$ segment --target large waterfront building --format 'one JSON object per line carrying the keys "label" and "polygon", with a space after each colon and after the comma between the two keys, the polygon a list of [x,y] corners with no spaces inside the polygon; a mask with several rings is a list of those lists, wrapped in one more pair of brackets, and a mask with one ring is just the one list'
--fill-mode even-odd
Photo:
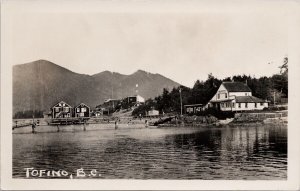
{"label": "large waterfront building", "polygon": [[220,86],[218,90],[211,100],[209,102],[206,107],[213,107],[219,110],[224,111],[238,111],[259,110],[263,110],[264,108],[268,108],[268,101],[252,96],[252,92],[250,88],[249,88],[247,84],[239,82],[223,82]]}

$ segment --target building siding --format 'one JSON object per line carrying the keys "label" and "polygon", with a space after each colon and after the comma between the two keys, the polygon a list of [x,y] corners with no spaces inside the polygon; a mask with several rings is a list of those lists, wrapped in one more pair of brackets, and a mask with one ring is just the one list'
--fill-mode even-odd
{"label": "building siding", "polygon": [[229,95],[232,96],[252,96],[252,92],[229,92]]}

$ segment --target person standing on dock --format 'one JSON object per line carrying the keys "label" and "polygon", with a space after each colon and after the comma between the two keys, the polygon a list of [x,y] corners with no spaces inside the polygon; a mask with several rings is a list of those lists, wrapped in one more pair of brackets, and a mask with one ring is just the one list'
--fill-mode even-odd
{"label": "person standing on dock", "polygon": [[33,134],[37,132],[35,130],[36,126],[35,122],[34,121],[32,124],[32,132]]}
{"label": "person standing on dock", "polygon": [[115,130],[118,129],[118,119],[116,119],[115,122]]}

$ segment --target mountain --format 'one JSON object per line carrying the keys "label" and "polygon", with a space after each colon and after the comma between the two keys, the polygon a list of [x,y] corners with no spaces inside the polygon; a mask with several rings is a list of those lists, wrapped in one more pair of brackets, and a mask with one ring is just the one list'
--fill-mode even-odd
{"label": "mountain", "polygon": [[152,98],[162,93],[163,88],[171,89],[180,85],[179,84],[159,74],[153,74],[145,71],[139,70],[130,75],[126,75],[114,72],[106,71],[93,75],[87,75],[75,73],[67,69],[45,60],[38,60],[34,62],[13,66],[13,112],[29,110],[41,110],[46,111],[56,103],[59,101],[63,100],[73,106],[83,102],[87,104],[93,108],[97,105],[101,104],[105,99],[110,98],[120,99],[131,95],[138,94],[145,98],[145,99]]}

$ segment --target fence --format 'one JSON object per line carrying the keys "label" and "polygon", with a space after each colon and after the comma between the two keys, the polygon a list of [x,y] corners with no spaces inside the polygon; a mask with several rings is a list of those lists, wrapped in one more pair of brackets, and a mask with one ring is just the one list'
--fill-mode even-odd
{"label": "fence", "polygon": [[287,112],[279,112],[281,113],[277,112],[279,113],[236,113],[234,117],[236,119],[245,119],[243,120],[252,119],[261,119],[274,118],[278,118],[287,117]]}

